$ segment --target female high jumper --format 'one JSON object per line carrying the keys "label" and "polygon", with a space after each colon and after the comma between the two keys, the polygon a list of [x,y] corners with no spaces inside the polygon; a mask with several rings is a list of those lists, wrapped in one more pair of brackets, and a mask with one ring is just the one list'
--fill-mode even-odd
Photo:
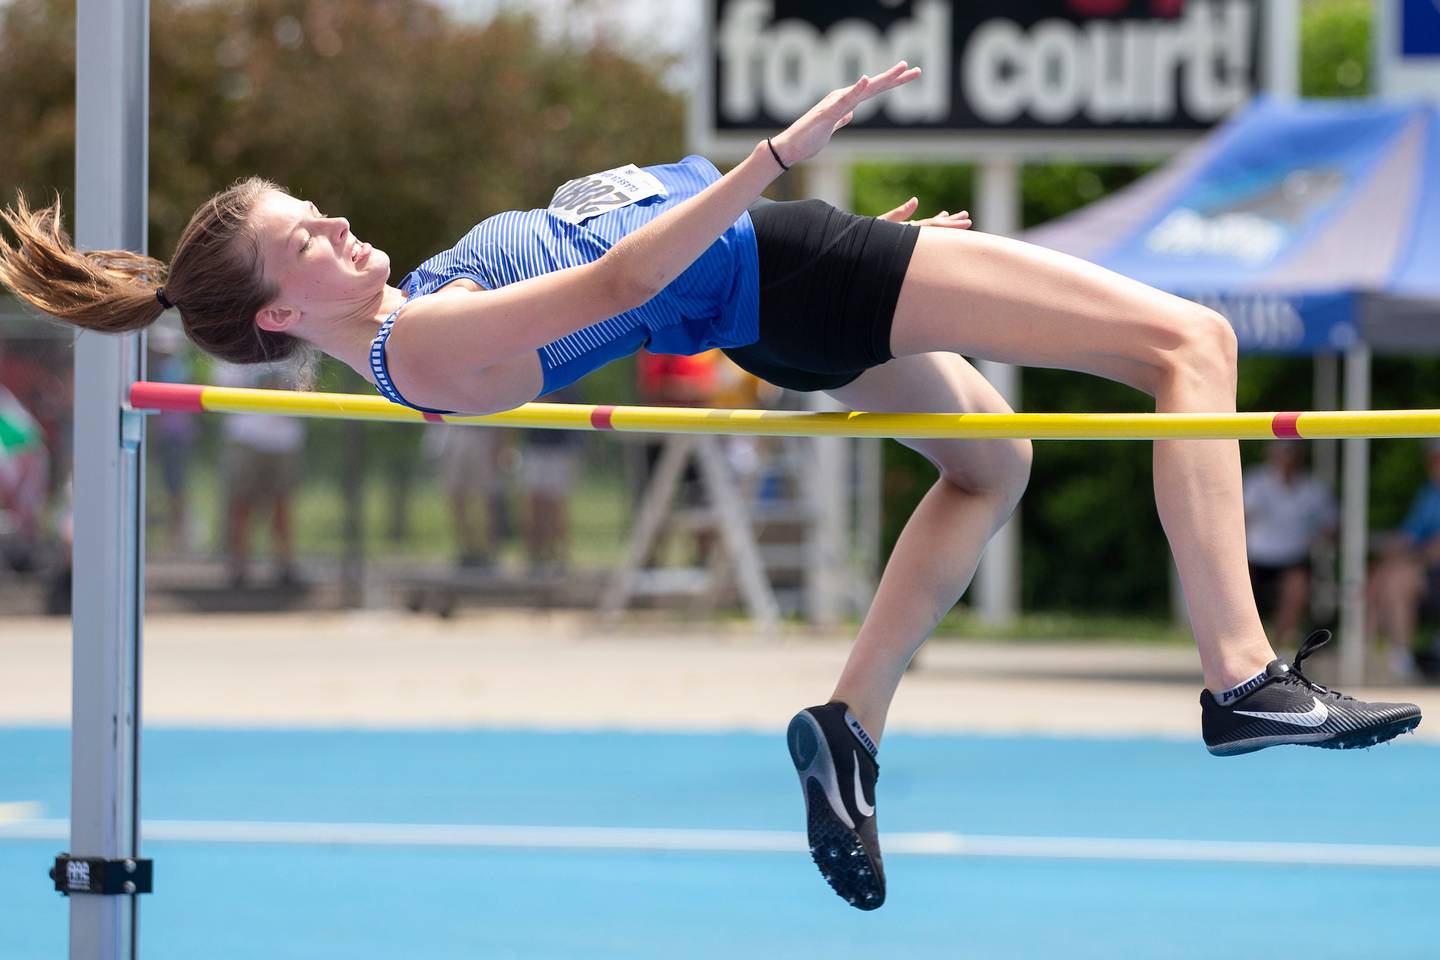
{"label": "female high jumper", "polygon": [[[32,212],[22,198],[3,214],[17,241],[0,241],[0,279],[27,303],[72,325],[110,333],[142,330],[173,306],[194,343],[216,357],[240,363],[283,359],[307,343],[347,363],[393,401],[421,409],[486,413],[515,408],[640,348],[685,355],[720,346],[741,367],[785,389],[824,391],[851,410],[1009,413],[1006,402],[964,357],[1084,371],[1151,394],[1160,412],[1234,412],[1237,346],[1230,324],[1213,311],[1069,256],[970,230],[963,214],[906,224],[910,203],[884,218],[855,217],[817,201],[770,203],[760,193],[790,166],[815,156],[861,104],[920,75],[903,62],[828,95],[784,132],[765,140],[725,176],[700,156],[661,166],[616,168],[561,185],[547,209],[492,216],[391,287],[388,255],[353,236],[348,223],[258,177],[242,181],[201,205],[181,237],[170,264],[127,251],[75,251],[61,228],[59,204]],[[899,537],[830,701],[796,714],[786,737],[804,791],[812,856],[835,892],[861,910],[881,906],[886,890],[875,819],[876,751],[896,687],[919,646],[968,586],[986,543],[1012,513],[1027,483],[1032,449],[1027,440],[908,440],[940,473]],[[1227,440],[1167,440],[1154,443],[1154,499],[1177,564],[1203,671],[1201,734],[1211,754],[1235,755],[1286,742],[1343,749],[1386,741],[1419,725],[1416,705],[1361,702],[1308,681],[1298,666],[1329,634],[1312,634],[1289,666],[1277,658],[1261,626],[1248,579],[1238,443]]]}

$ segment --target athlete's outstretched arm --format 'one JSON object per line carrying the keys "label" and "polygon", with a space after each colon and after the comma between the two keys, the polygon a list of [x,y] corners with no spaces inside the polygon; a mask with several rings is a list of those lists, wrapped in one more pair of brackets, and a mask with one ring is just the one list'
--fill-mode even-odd
{"label": "athlete's outstretched arm", "polygon": [[[596,262],[511,284],[478,296],[426,297],[412,307],[405,335],[405,347],[437,362],[462,363],[469,372],[527,353],[591,324],[642,305],[678,276],[730,227],[782,171],[768,145],[760,143],[746,159],[706,189],[622,239]],[[786,166],[813,157],[828,143],[834,132],[849,122],[858,104],[918,77],[920,71],[901,62],[874,78],[864,77],[849,87],[835,90],[771,142]]]}
{"label": "athlete's outstretched arm", "polygon": [[[768,144],[759,143],[749,156],[716,183],[623,239],[606,255],[616,260],[623,275],[638,283],[638,292],[647,299],[662,290],[705,251],[722,233],[735,223],[782,171]],[[833,133],[851,121],[854,109],[867,100],[916,78],[920,71],[901,61],[873,79],[864,75],[853,85],[830,92],[823,100],[771,141],[780,159],[788,166],[816,156],[828,143]]]}

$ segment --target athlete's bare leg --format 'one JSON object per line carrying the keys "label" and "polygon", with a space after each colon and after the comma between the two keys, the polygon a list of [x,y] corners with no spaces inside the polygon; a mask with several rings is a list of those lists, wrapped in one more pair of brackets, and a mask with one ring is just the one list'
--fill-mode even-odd
{"label": "athlete's bare leg", "polygon": [[[1031,453],[1029,440],[902,440],[937,466],[940,476],[910,517],[889,558],[875,596],[832,699],[845,702],[874,738],[881,737],[889,704],[914,653],[967,588],[986,543],[1012,513],[1028,481]],[[830,395],[851,409],[917,412],[1013,412],[993,386],[958,353],[932,353],[899,358],[869,371]]]}
{"label": "athlete's bare leg", "polygon": [[[891,350],[899,358],[942,351],[1025,365],[1079,370],[1122,382],[1152,395],[1160,412],[1231,412],[1235,410],[1236,342],[1229,324],[1214,312],[1077,259],[1020,242],[979,233],[923,227],[895,310]],[[1177,564],[1207,688],[1219,691],[1253,675],[1274,657],[1254,604],[1246,561],[1239,453],[1236,441],[1157,441],[1154,446],[1155,503]],[[904,664],[924,639],[923,616],[900,615],[907,603],[934,604],[930,582],[909,583],[888,571],[838,690],[867,727],[881,727],[897,680],[887,668],[865,673],[864,664]],[[980,552],[971,530],[982,526],[980,507],[968,506],[942,523],[943,504],[961,505],[962,499],[946,492],[929,497],[902,534],[917,545],[892,556],[889,567],[938,567],[942,556],[968,579]],[[879,409],[884,397],[857,395],[874,371],[836,394],[844,402],[865,400]],[[948,398],[937,388],[924,409],[938,409]],[[933,531],[951,530],[935,544]]]}

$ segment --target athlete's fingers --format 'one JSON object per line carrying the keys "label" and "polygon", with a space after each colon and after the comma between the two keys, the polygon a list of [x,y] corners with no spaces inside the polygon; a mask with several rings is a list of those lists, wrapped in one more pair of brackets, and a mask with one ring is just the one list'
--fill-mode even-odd
{"label": "athlete's fingers", "polygon": [[951,214],[944,210],[932,217],[917,222],[921,225],[925,225],[951,229],[968,229],[973,225],[967,212]]}
{"label": "athlete's fingers", "polygon": [[847,113],[853,110],[858,104],[894,87],[911,81],[921,73],[919,67],[911,68],[905,61],[901,60],[881,74],[874,77],[862,75],[852,86],[833,91],[822,108],[829,110],[842,110]]}
{"label": "athlete's fingers", "polygon": [[921,71],[919,67],[910,67],[902,60],[885,72],[871,79],[864,93],[864,99],[869,99],[879,94],[904,84],[910,82],[920,75]]}
{"label": "athlete's fingers", "polygon": [[844,109],[849,110],[857,103],[863,100],[871,85],[871,78],[867,75],[863,75],[847,89],[845,89],[835,105]]}
{"label": "athlete's fingers", "polygon": [[875,85],[885,87],[894,84],[898,78],[912,70],[918,70],[918,68],[911,68],[906,61],[900,60],[885,71],[872,78]]}
{"label": "athlete's fingers", "polygon": [[879,219],[887,220],[893,222],[903,222],[914,212],[918,205],[918,199],[913,197],[884,214],[880,215]]}

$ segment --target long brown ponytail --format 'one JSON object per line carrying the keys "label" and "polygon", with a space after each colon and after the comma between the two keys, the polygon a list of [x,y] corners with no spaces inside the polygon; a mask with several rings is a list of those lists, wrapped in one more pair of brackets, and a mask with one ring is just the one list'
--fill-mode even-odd
{"label": "long brown ponytail", "polygon": [[166,265],[153,258],[125,250],[76,252],[61,225],[59,196],[52,206],[32,211],[21,193],[14,209],[0,209],[0,216],[16,235],[18,246],[12,247],[0,236],[0,281],[32,306],[72,325],[113,334],[143,330],[164,312],[153,293],[166,274]]}
{"label": "long brown ponytail", "polygon": [[291,358],[303,344],[291,336],[260,329],[255,322],[255,313],[275,299],[279,288],[264,277],[259,244],[248,221],[257,200],[267,192],[282,190],[269,180],[251,176],[202,203],[183,231],[169,267],[155,258],[124,250],[76,251],[62,226],[60,199],[40,210],[31,210],[22,194],[13,208],[0,209],[0,216],[16,237],[13,245],[0,236],[0,282],[36,309],[75,326],[111,334],[141,330],[157,320],[165,309],[154,294],[163,285],[165,298],[179,310],[184,331],[197,346],[213,356],[236,363],[260,363]]}

